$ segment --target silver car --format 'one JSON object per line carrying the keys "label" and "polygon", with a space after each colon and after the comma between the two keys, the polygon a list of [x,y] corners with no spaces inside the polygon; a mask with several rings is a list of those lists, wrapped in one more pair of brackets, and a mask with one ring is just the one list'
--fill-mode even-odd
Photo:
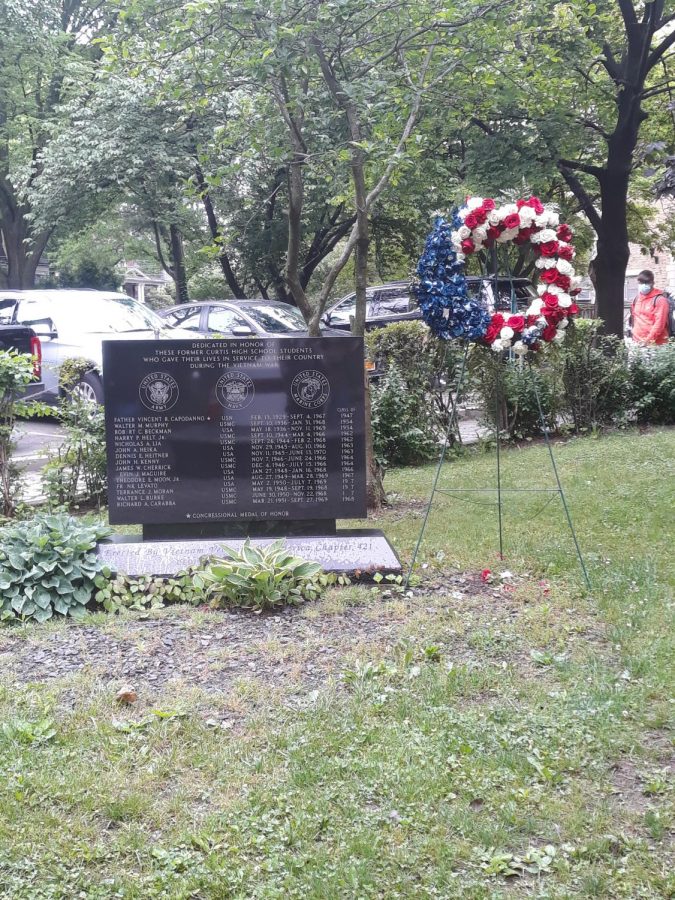
{"label": "silver car", "polygon": [[129,339],[149,340],[166,337],[194,337],[189,334],[179,334],[145,305],[124,294],[92,290],[33,290],[17,291],[0,289],[0,323],[30,325],[40,339],[42,347],[42,367],[44,390],[39,396],[42,400],[55,401],[61,393],[59,379],[62,365],[69,360],[86,360],[80,380],[73,390],[83,398],[100,404],[103,400],[102,340]]}

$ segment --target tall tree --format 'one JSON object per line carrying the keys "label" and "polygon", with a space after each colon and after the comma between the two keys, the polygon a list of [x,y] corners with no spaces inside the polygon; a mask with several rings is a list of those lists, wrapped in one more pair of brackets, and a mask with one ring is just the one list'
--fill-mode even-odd
{"label": "tall tree", "polygon": [[92,41],[109,26],[114,10],[94,0],[0,0],[0,193],[0,251],[7,261],[0,269],[0,283],[17,288],[32,287],[36,269],[53,231],[52,223],[35,224],[31,192],[42,179],[42,154],[62,120],[61,106],[72,94],[86,90],[100,52]]}

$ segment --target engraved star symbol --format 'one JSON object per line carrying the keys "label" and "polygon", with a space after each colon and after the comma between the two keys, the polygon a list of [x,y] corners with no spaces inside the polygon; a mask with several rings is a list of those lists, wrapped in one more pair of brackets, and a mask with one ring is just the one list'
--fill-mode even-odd
{"label": "engraved star symbol", "polygon": [[189,518],[187,519],[191,518],[191,515],[190,514],[186,514],[186,518]]}

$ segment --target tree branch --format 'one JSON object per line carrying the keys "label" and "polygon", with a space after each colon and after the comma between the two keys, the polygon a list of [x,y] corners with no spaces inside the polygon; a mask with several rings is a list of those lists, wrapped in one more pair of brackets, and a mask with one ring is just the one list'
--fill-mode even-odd
{"label": "tree branch", "polygon": [[652,51],[647,60],[647,71],[651,71],[651,70],[666,52],[675,42],[675,28],[670,34],[666,36],[656,48]]}
{"label": "tree branch", "polygon": [[568,185],[579,202],[582,210],[586,215],[590,223],[598,234],[602,226],[602,218],[595,208],[593,204],[590,196],[574,173],[563,165],[560,159],[558,163],[559,170]]}
{"label": "tree branch", "polygon": [[577,161],[561,158],[557,161],[559,166],[568,169],[580,171],[599,179],[602,175],[604,171],[601,167]]}

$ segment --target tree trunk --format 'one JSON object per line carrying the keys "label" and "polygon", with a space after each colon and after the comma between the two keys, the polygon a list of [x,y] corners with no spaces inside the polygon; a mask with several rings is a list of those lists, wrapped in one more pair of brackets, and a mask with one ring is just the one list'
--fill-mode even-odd
{"label": "tree trunk", "polygon": [[176,287],[176,298],[178,304],[189,303],[189,297],[182,235],[177,225],[171,223],[169,227],[170,235],[170,248],[172,264],[172,274]]}
{"label": "tree trunk", "polygon": [[32,289],[35,285],[36,271],[48,239],[48,235],[40,235],[32,247],[28,246],[26,242],[28,236],[21,222],[9,223],[5,221],[0,227],[1,239],[0,248],[4,248],[7,259],[7,273],[0,273],[4,287],[11,289]]}
{"label": "tree trunk", "polygon": [[218,260],[225,279],[235,299],[246,299],[246,293],[239,283],[233,270],[227,253],[222,245],[222,233],[219,226],[207,183],[201,168],[198,164],[195,168],[196,180],[212,238],[219,246]]}

